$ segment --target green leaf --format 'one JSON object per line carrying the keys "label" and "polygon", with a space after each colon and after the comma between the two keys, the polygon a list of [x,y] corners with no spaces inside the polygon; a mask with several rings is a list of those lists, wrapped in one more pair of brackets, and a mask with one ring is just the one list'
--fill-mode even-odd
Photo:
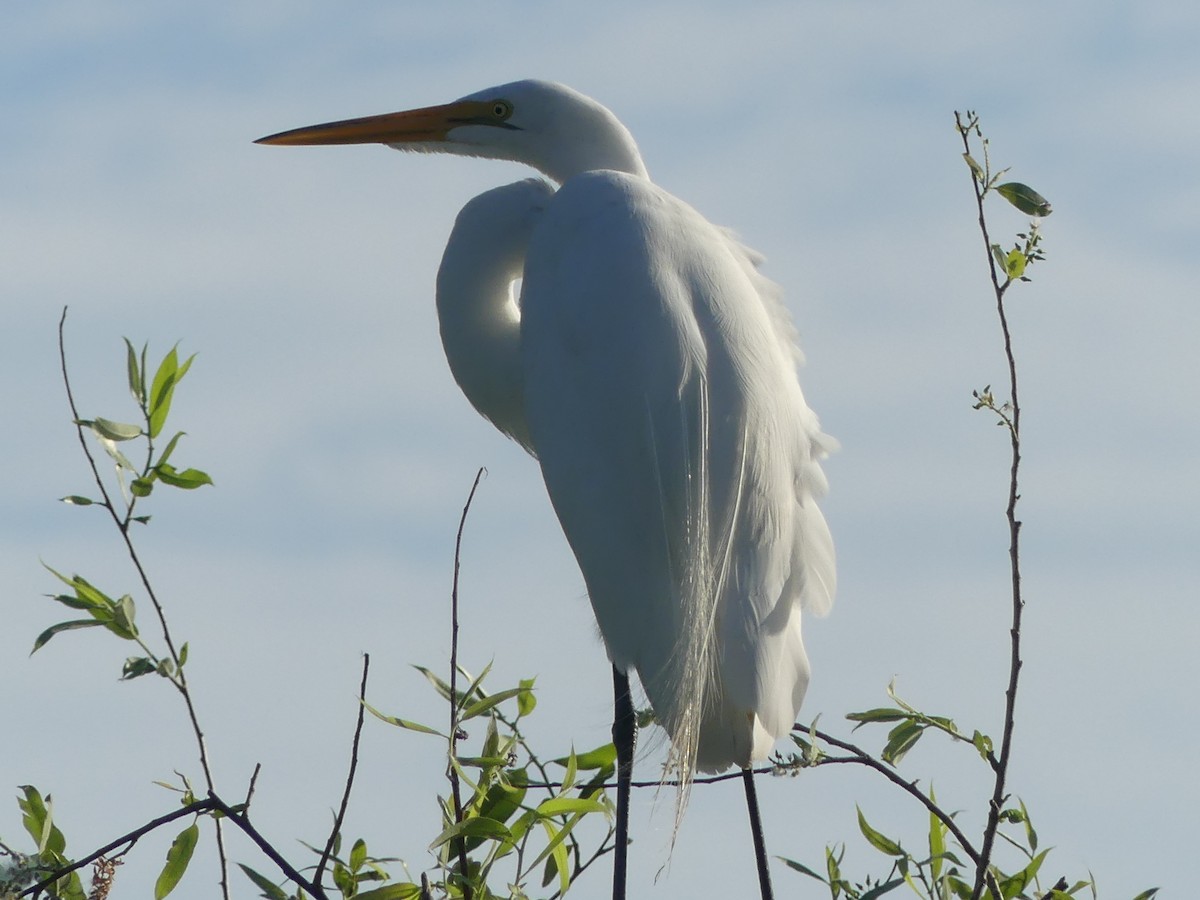
{"label": "green leaf", "polygon": [[190,862],[199,837],[199,825],[194,822],[177,835],[168,852],[165,866],[156,880],[154,892],[155,900],[162,900],[172,892],[182,877]]}
{"label": "green leaf", "polygon": [[572,753],[569,755],[568,760],[562,780],[562,785],[561,790],[565,792],[571,788],[575,783],[578,772],[576,757],[572,749]]}
{"label": "green leaf", "polygon": [[[612,767],[616,761],[616,752],[614,744],[610,743],[580,754],[574,754],[574,759],[577,769],[588,771]],[[569,757],[562,757],[552,761],[556,764],[564,767],[568,765]]]}
{"label": "green leaf", "polygon": [[889,733],[889,739],[881,755],[884,760],[893,766],[898,764],[899,762],[921,737],[925,728],[919,723],[910,719],[895,726]]}
{"label": "green leaf", "polygon": [[906,853],[898,843],[872,828],[867,822],[861,810],[856,806],[860,831],[870,844],[884,854],[897,857],[906,857]]}
{"label": "green leaf", "polygon": [[145,497],[150,495],[154,487],[153,480],[139,477],[134,479],[131,483],[130,488],[131,493],[136,497]]}
{"label": "green leaf", "polygon": [[239,863],[238,865],[246,875],[262,892],[261,896],[269,900],[288,900],[288,894],[280,887],[268,879],[247,866]]}
{"label": "green leaf", "polygon": [[862,712],[846,714],[845,718],[851,721],[855,721],[861,724],[872,722],[893,722],[910,718],[911,714],[903,710],[894,708],[876,708]]}
{"label": "green leaf", "polygon": [[101,591],[93,586],[79,575],[68,577],[49,566],[43,563],[44,568],[65,584],[74,589],[80,600],[86,602],[89,607],[108,607],[112,601]]}
{"label": "green leaf", "polygon": [[355,841],[352,847],[349,859],[349,866],[352,871],[357,872],[362,867],[366,860],[367,856],[367,848],[364,840],[360,838]]}
{"label": "green leaf", "polygon": [[102,625],[103,623],[94,619],[87,620],[76,620],[59,623],[43,631],[36,639],[30,655],[37,651],[56,635],[66,631]]}
{"label": "green leaf", "polygon": [[332,876],[335,885],[342,896],[348,898],[353,896],[356,886],[356,881],[344,864],[339,861],[335,861],[332,870]]}
{"label": "green leaf", "polygon": [[826,864],[828,879],[828,883],[832,884],[841,880],[840,869],[840,863],[841,859],[844,854],[844,845],[841,854],[836,854],[831,846],[826,848]]}
{"label": "green leaf", "polygon": [[449,739],[446,735],[436,729],[414,722],[385,714],[364,701],[362,701],[364,708],[377,718],[389,724],[420,733],[430,734]]}
{"label": "green leaf", "polygon": [[964,152],[963,156],[971,170],[973,175],[978,182],[983,182],[985,175],[983,168],[978,163],[969,152]]}
{"label": "green leaf", "polygon": [[168,416],[175,386],[183,378],[195,357],[191,356],[180,367],[175,347],[164,357],[157,370],[148,396],[150,433],[151,438],[157,437],[161,431]]}
{"label": "green leaf", "polygon": [[537,698],[533,691],[535,679],[523,679],[519,682],[520,688],[520,692],[517,699],[519,717],[524,717],[530,715],[535,709],[537,702]]}
{"label": "green leaf", "polygon": [[157,465],[161,465],[166,463],[174,451],[179,441],[186,433],[181,431],[173,436],[159,456]]}
{"label": "green leaf", "polygon": [[970,900],[973,893],[973,887],[954,875],[947,875],[945,883],[953,893],[957,897],[961,900]]}
{"label": "green leaf", "polygon": [[156,371],[148,397],[149,411],[150,437],[156,437],[161,430],[169,411],[178,365],[176,349],[172,348],[161,361]]}
{"label": "green leaf", "polygon": [[[505,824],[519,810],[526,794],[527,775],[523,770],[513,770],[508,775],[509,784],[499,780],[490,786],[479,808],[479,815]],[[468,852],[483,842],[479,837],[467,841]]]}
{"label": "green leaf", "polygon": [[188,658],[189,647],[187,642],[184,642],[180,648],[178,658],[178,666],[181,670],[186,663]]}
{"label": "green leaf", "polygon": [[508,843],[513,843],[512,835],[508,828],[500,822],[481,816],[477,816],[451,825],[447,828],[429,845],[429,849],[434,849],[458,837],[481,837],[486,839]]}
{"label": "green leaf", "polygon": [[136,610],[134,599],[127,594],[122,596],[114,608],[116,624],[133,635],[138,634],[135,622]]}
{"label": "green leaf", "polygon": [[1022,800],[1018,800],[1023,817],[1025,828],[1027,843],[1031,851],[1036,851],[1038,847],[1038,835],[1034,828],[1026,806]]}
{"label": "green leaf", "polygon": [[531,869],[540,865],[543,860],[552,855],[557,855],[559,849],[585,813],[580,812],[574,814],[559,828],[551,820],[539,819],[544,829],[550,837],[548,844],[530,865]]}
{"label": "green leaf", "polygon": [[1029,884],[1033,883],[1040,868],[1046,856],[1049,852],[1049,848],[1037,854],[1025,868],[1011,876],[1000,881],[1000,888],[1005,900],[1011,900],[1021,894]]}
{"label": "green leaf", "polygon": [[403,883],[394,883],[355,894],[355,900],[416,900],[422,896],[420,885],[409,882]]}
{"label": "green leaf", "polygon": [[[946,850],[945,843],[945,835],[947,828],[938,816],[931,812],[929,819],[930,823],[929,828],[930,873],[935,884],[939,879],[941,874],[943,859]],[[936,804],[936,798],[931,785],[930,792],[930,801]]]}
{"label": "green leaf", "polygon": [[977,730],[975,730],[972,737],[972,744],[980,754],[981,758],[988,762],[992,762],[993,743],[991,738]]}
{"label": "green leaf", "polygon": [[492,709],[507,700],[517,696],[522,692],[522,688],[510,688],[492,694],[477,701],[464,708],[460,718],[464,721],[478,716]]}
{"label": "green leaf", "polygon": [[559,880],[559,895],[565,894],[570,886],[570,868],[565,841],[569,828],[557,829],[551,822],[543,821],[542,825],[550,840],[548,845],[549,855],[547,862],[547,876],[552,877],[551,865]]}
{"label": "green leaf", "polygon": [[412,666],[424,675],[442,697],[444,700],[451,700],[451,694],[449,685],[436,674],[427,668],[419,665]]}
{"label": "green leaf", "polygon": [[136,425],[117,422],[100,417],[96,417],[90,424],[92,431],[100,437],[110,440],[120,442],[136,439],[143,434],[142,429]]}
{"label": "green leaf", "polygon": [[78,495],[71,495],[60,498],[62,502],[72,505],[81,506],[87,506],[92,505],[97,502],[89,498]]}
{"label": "green leaf", "polygon": [[121,680],[131,680],[138,677],[156,672],[157,668],[151,659],[144,657],[132,657],[127,658],[123,666]]}
{"label": "green leaf", "polygon": [[204,472],[193,468],[189,468],[178,472],[172,465],[165,463],[160,463],[152,469],[158,478],[168,485],[184,489],[194,489],[204,485],[214,484],[211,477]]}
{"label": "green leaf", "polygon": [[1023,252],[1019,248],[1015,248],[1006,255],[1004,265],[1004,270],[1007,276],[1011,280],[1015,280],[1020,278],[1024,273],[1027,261]]}
{"label": "green leaf", "polygon": [[991,249],[992,255],[998,266],[1003,270],[1006,265],[1007,254],[1002,249],[999,244],[992,244]]}
{"label": "green leaf", "polygon": [[825,878],[817,873],[813,870],[796,861],[786,858],[778,857],[782,862],[790,868],[819,881],[824,884],[828,883]]}
{"label": "green leaf", "polygon": [[597,812],[607,812],[607,807],[602,803],[595,800],[560,796],[548,799],[539,804],[536,810],[539,815],[546,817],[577,813],[582,814]]}
{"label": "green leaf", "polygon": [[858,900],[875,900],[909,881],[915,892],[916,888],[915,884],[911,884],[911,878],[897,878],[877,886],[861,894]]}
{"label": "green leaf", "polygon": [[78,609],[91,610],[99,608],[107,609],[107,606],[98,606],[90,601],[75,596],[63,595],[56,595],[51,598],[71,608]]}
{"label": "green leaf", "polygon": [[558,857],[557,852],[554,852],[547,858],[541,882],[543,888],[547,887],[555,878],[559,874]]}
{"label": "green leaf", "polygon": [[133,398],[140,406],[144,403],[144,386],[136,352],[129,338],[124,339],[127,349],[127,375],[129,389]]}
{"label": "green leaf", "polygon": [[38,789],[31,785],[25,785],[20,787],[25,795],[24,799],[18,798],[18,804],[23,814],[23,824],[27,832],[35,842],[39,853],[50,852],[60,855],[65,852],[65,839],[61,831],[53,824],[52,801],[48,794],[44,801]]}
{"label": "green leaf", "polygon": [[458,756],[456,758],[460,766],[464,766],[485,769],[497,769],[509,764],[510,760],[507,756]]}
{"label": "green leaf", "polygon": [[1050,215],[1052,211],[1050,203],[1036,191],[1027,185],[1016,182],[1010,182],[996,186],[995,190],[1016,208],[1027,215],[1038,217],[1044,217]]}

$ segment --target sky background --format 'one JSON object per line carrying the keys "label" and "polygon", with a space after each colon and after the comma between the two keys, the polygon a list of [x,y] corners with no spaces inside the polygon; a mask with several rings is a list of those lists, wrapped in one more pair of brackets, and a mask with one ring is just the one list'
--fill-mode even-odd
{"label": "sky background", "polygon": [[[96,632],[64,634],[30,659],[33,637],[68,611],[41,597],[58,589],[40,560],[137,599],[147,634],[150,610],[103,514],[55,502],[66,493],[92,493],[57,374],[56,322],[67,304],[66,348],[81,413],[129,420],[122,337],[199,356],[175,400],[174,425],[187,431],[175,461],[210,471],[217,487],[153,495],[138,544],[179,639],[191,643],[190,677],[223,792],[237,798],[260,761],[255,823],[295,859],[324,836],[345,775],[362,652],[373,658],[369,700],[388,713],[438,723],[443,711],[412,663],[445,670],[453,537],[476,467],[488,467],[465,535],[461,660],[475,671],[494,659],[493,688],[538,675],[539,707],[527,729],[548,757],[606,742],[611,712],[609,673],[574,562],[546,501],[535,464],[475,415],[450,379],[437,338],[432,283],[453,216],[473,194],[529,173],[516,164],[395,154],[382,148],[262,148],[251,140],[288,127],[439,102],[523,76],[558,79],[603,101],[632,129],[654,179],[767,255],[766,272],[783,285],[806,351],[805,393],[843,449],[827,465],[841,586],[832,616],[806,626],[814,677],[802,716],[846,737],[844,713],[883,704],[891,677],[912,703],[998,735],[1007,673],[1006,435],[972,408],[971,389],[1004,383],[1003,356],[953,110],[979,110],[997,163],[1050,198],[1043,263],[1009,296],[1024,408],[1025,665],[1011,787],[1032,809],[1053,877],[1096,875],[1102,897],[1129,897],[1151,884],[1185,897],[1194,879],[1198,552],[1195,406],[1200,178],[1200,9],[1186,4],[820,2],[605,4],[225,3],[5,4],[0,22],[0,410],[7,432],[0,488],[0,839],[26,847],[13,794],[27,782],[51,793],[71,851],[79,855],[175,806],[154,780],[201,779],[182,705],[162,681],[117,682],[127,646]],[[673,803],[641,791],[634,808],[631,891],[634,897],[749,896],[755,877],[739,787],[697,789],[667,870]],[[925,815],[881,778],[832,766],[761,786],[770,851],[819,866],[826,844],[847,841],[847,868],[881,874],[885,862],[858,837],[854,807],[919,850]],[[368,722],[347,831],[421,871],[438,824],[434,795],[445,790],[437,741]],[[901,766],[977,827],[990,786],[973,753],[927,738]],[[114,897],[148,897],[172,834],[144,838],[120,871]],[[215,897],[214,871],[203,854],[175,896]],[[994,237],[1006,243],[1027,221],[997,200],[990,209]],[[821,897],[819,885],[777,866],[778,896]],[[587,874],[572,897],[605,897],[608,868]],[[275,875],[249,844],[233,837],[231,857]],[[638,775],[653,779],[661,753],[649,742]],[[235,872],[235,897],[257,893]]]}

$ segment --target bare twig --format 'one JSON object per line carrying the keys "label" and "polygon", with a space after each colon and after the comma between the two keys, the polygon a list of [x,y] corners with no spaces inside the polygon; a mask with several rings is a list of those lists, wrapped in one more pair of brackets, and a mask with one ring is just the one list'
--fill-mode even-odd
{"label": "bare twig", "polygon": [[256,788],[257,779],[260,773],[262,767],[261,763],[256,763],[255,767],[248,785],[246,797],[243,803],[244,808],[248,811],[250,807],[254,792]]}
{"label": "bare twig", "polygon": [[315,900],[328,900],[327,896],[320,885],[307,879],[280,855],[271,843],[254,828],[245,812],[240,812],[230,807],[214,794],[210,792],[209,797],[213,809],[219,811],[250,838],[269,859],[295,884],[304,890],[312,894]]}
{"label": "bare twig", "polygon": [[364,653],[357,720],[352,742],[350,766],[343,796],[328,839],[312,880],[317,884],[321,884],[326,866],[333,852],[333,848],[341,829],[347,809],[357,768],[360,739],[364,721],[365,707],[365,697],[368,678],[370,659],[369,654]]}
{"label": "bare twig", "polygon": [[[460,784],[456,766],[457,746],[459,727],[459,708],[457,687],[459,618],[458,594],[462,539],[469,510],[477,489],[486,469],[481,467],[477,472],[461,515],[456,536],[452,585],[452,620],[450,674],[450,718],[448,776],[451,782],[455,824],[460,824],[463,820]],[[465,837],[458,837],[454,842],[463,881],[462,888],[465,900],[472,900],[473,892],[468,882],[469,872]]]}
{"label": "bare twig", "polygon": [[[187,683],[182,664],[166,620],[164,609],[155,592],[130,536],[129,523],[120,517],[100,475],[96,463],[85,438],[67,370],[64,333],[67,310],[64,306],[58,327],[58,337],[61,372],[69,406],[80,443],[106,508],[121,534],[129,557],[155,610],[167,648],[174,665],[174,671],[170,681],[179,691],[184,701],[199,751],[199,759],[208,791],[215,791],[215,785],[205,739]],[[220,818],[214,818],[219,860],[222,898],[229,900],[228,864]]]}

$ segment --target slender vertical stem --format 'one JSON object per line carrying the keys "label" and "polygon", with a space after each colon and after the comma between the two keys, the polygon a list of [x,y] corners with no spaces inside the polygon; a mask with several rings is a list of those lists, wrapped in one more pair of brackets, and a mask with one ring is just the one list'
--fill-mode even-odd
{"label": "slender vertical stem", "polygon": [[364,653],[357,718],[352,741],[350,765],[342,799],[334,820],[333,825],[312,880],[315,884],[320,885],[345,818],[357,770],[360,740],[364,722],[365,710],[365,694],[368,680],[370,660],[369,654]]}
{"label": "slender vertical stem", "polygon": [[[972,168],[972,182],[977,204],[979,226],[989,267],[1003,339],[1009,379],[1010,413],[1001,416],[1009,431],[1011,450],[1009,488],[1006,511],[1010,543],[1009,547],[1012,614],[1010,633],[1010,665],[1002,739],[995,769],[995,780],[972,893],[973,900],[981,897],[986,885],[1000,899],[994,878],[990,877],[989,866],[1006,794],[1007,770],[1011,754],[1019,676],[1022,665],[1020,648],[1022,615],[1024,604],[1021,588],[1019,543],[1021,523],[1015,515],[1019,497],[1019,473],[1021,458],[1020,435],[1021,410],[1018,394],[1017,368],[1004,301],[1005,292],[1012,281],[1007,278],[1001,282],[994,257],[983,205],[990,175],[986,169],[982,177]],[[957,119],[965,151],[970,154],[970,135],[974,123],[965,126]]]}
{"label": "slender vertical stem", "polygon": [[617,804],[614,851],[613,900],[625,900],[627,875],[629,810],[636,731],[635,713],[632,703],[628,676],[613,665],[614,700],[614,719],[612,734],[617,756]]}
{"label": "slender vertical stem", "polygon": [[[455,825],[463,822],[463,811],[459,778],[456,765],[459,724],[459,703],[457,687],[458,664],[459,611],[458,594],[462,540],[466,521],[474,496],[486,469],[480,468],[477,472],[460,518],[455,545],[452,590],[451,648],[449,681],[451,698],[450,712],[448,776],[451,783]],[[463,882],[462,889],[465,900],[472,900],[473,892],[469,882],[469,869],[465,836],[453,841]]]}
{"label": "slender vertical stem", "polygon": [[764,834],[752,769],[742,769],[742,775],[755,853],[761,896],[762,900],[773,900],[773,892],[770,878]]}

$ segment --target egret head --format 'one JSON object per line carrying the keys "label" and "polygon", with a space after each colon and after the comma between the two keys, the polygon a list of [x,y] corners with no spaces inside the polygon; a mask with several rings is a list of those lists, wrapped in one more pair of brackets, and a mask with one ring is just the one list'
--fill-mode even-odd
{"label": "egret head", "polygon": [[479,91],[448,104],[322,124],[287,131],[259,139],[257,143],[276,145],[304,145],[382,143],[400,150],[449,153],[517,161],[531,166],[560,183],[576,174],[597,169],[611,169],[641,176],[647,174],[631,134],[603,105],[561,84],[538,80],[523,80]]}

